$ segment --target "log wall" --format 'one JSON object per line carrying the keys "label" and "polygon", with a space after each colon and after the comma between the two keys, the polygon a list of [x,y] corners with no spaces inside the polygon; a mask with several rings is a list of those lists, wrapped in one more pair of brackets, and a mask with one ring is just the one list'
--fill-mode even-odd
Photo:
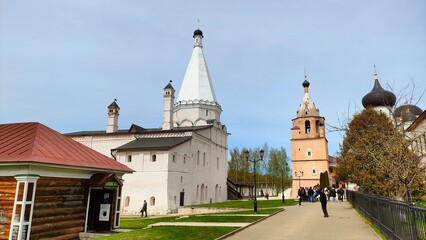
{"label": "log wall", "polygon": [[17,181],[14,177],[0,177],[0,240],[7,240],[9,237],[9,232],[11,223],[11,219],[12,215]]}
{"label": "log wall", "polygon": [[50,238],[61,239],[77,239],[80,232],[84,231],[86,208],[86,194],[82,179],[51,178],[41,177],[37,182],[36,194],[31,231],[31,239],[33,240]]}

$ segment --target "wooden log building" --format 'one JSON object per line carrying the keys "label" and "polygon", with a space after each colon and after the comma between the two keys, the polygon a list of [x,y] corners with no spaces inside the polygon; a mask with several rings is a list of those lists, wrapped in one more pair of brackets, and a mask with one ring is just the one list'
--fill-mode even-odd
{"label": "wooden log building", "polygon": [[122,178],[124,174],[133,172],[133,170],[39,123],[28,123],[0,124],[0,239],[78,239],[81,232],[109,230],[119,227]]}

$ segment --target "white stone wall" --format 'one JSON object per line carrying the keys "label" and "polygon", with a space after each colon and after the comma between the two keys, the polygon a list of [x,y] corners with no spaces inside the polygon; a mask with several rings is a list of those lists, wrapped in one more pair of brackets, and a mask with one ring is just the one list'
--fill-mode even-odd
{"label": "white stone wall", "polygon": [[111,149],[113,149],[123,145],[131,141],[135,140],[134,136],[130,134],[104,134],[104,135],[82,136],[70,136],[72,139],[101,153],[108,157],[112,158],[111,153]]}
{"label": "white stone wall", "polygon": [[426,122],[424,119],[423,121],[419,123],[415,129],[410,131],[411,132],[407,132],[409,138],[413,140],[412,147],[421,157],[422,155],[422,163],[426,165]]}
{"label": "white stone wall", "polygon": [[[165,214],[178,211],[180,200],[180,192],[184,191],[184,206],[203,203],[226,201],[227,195],[226,179],[227,175],[227,150],[226,146],[218,143],[226,143],[226,133],[214,127],[199,131],[193,135],[193,139],[167,151],[152,151],[118,152],[116,156],[117,160],[122,163],[135,170],[136,172],[132,174],[127,174],[123,176],[124,181],[122,197],[122,208],[123,213],[132,214],[138,213],[145,199],[148,203],[148,214]],[[151,206],[149,201],[152,196],[156,198],[155,206]],[[152,162],[152,155],[156,153],[156,162]],[[127,196],[130,200],[129,205],[126,207],[126,200]],[[132,155],[132,160],[128,163],[128,155]],[[210,138],[214,136],[212,140]]]}
{"label": "white stone wall", "polygon": [[[144,200],[146,200],[148,204],[148,214],[165,214],[168,207],[167,196],[167,191],[168,173],[167,168],[168,152],[152,151],[147,152],[122,152],[117,154],[117,161],[130,167],[136,171],[132,174],[127,174],[123,176],[124,181],[122,195],[122,212],[131,214],[138,213],[140,210]],[[127,156],[132,155],[131,161],[130,163]],[[152,204],[151,198],[155,198],[155,204]],[[156,159],[153,163],[153,156],[155,153]],[[128,197],[130,200],[126,200]]]}
{"label": "white stone wall", "polygon": [[218,107],[214,105],[192,104],[184,105],[186,104],[176,105],[173,115],[174,123],[174,127],[194,126],[198,126],[207,125],[206,120],[213,119],[220,123],[220,115],[221,111]]}

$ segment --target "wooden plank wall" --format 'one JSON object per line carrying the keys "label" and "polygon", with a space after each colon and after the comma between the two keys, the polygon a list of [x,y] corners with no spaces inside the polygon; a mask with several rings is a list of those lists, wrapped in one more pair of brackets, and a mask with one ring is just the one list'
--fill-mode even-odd
{"label": "wooden plank wall", "polygon": [[9,233],[13,208],[14,201],[17,181],[14,177],[0,177],[0,240],[5,240],[9,238]]}
{"label": "wooden plank wall", "polygon": [[32,240],[49,238],[60,239],[77,239],[80,232],[84,231],[87,198],[85,198],[86,192],[83,184],[84,180],[80,179],[52,178],[41,177],[37,182],[36,196],[32,222],[31,235]]}

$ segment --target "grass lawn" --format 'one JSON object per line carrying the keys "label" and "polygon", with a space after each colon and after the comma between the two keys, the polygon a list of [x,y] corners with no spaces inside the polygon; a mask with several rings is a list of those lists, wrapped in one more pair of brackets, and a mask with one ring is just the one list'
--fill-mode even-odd
{"label": "grass lawn", "polygon": [[426,201],[420,201],[416,203],[416,206],[424,208],[426,208]]}
{"label": "grass lawn", "polygon": [[154,240],[171,239],[178,240],[182,239],[189,240],[197,240],[201,239],[206,240],[212,240],[224,235],[238,228],[234,227],[152,227],[154,228],[135,230],[130,232],[113,234],[113,235],[107,237],[95,238],[101,240],[107,239],[110,240],[118,239],[116,240],[124,240],[145,239]]}
{"label": "grass lawn", "polygon": [[[245,200],[241,200],[243,201],[231,201],[219,203],[206,204],[194,205],[191,207],[201,207],[220,208],[237,208],[252,209],[253,207],[253,201]],[[287,199],[283,204],[281,200],[266,200],[258,201],[258,209],[261,208],[270,208],[275,207],[290,206],[295,205],[298,203],[293,199]]]}
{"label": "grass lawn", "polygon": [[161,218],[122,218],[120,222],[120,228],[127,229],[139,229],[144,228],[151,224],[153,224],[159,222],[169,222],[173,221],[178,217],[163,217]]}
{"label": "grass lawn", "polygon": [[[282,210],[282,208],[267,208],[265,209],[258,209],[257,213],[260,214],[272,214]],[[243,211],[232,212],[218,213],[221,214],[225,214],[229,215],[236,214],[254,214],[254,211],[252,210],[247,210]]]}
{"label": "grass lawn", "polygon": [[[249,210],[230,213],[226,216],[218,216],[206,215],[190,216],[186,218],[180,218],[176,216],[171,217],[151,218],[122,218],[120,226],[123,229],[134,229],[133,231],[114,234],[112,236],[97,238],[101,240],[106,239],[148,239],[152,240],[161,239],[201,239],[206,240],[215,239],[239,228],[231,227],[180,227],[176,226],[170,227],[156,227],[145,229],[148,225],[160,222],[244,222],[246,223],[253,222],[263,217],[260,216],[232,216],[232,214],[253,214],[253,201],[228,201],[230,202],[196,205],[192,207],[230,208],[236,208],[251,209]],[[294,205],[298,203],[292,199],[288,199],[284,204],[279,200],[258,201],[258,214],[271,214],[281,210],[282,209],[278,207]]]}
{"label": "grass lawn", "polygon": [[264,217],[260,216],[231,216],[233,215],[227,216],[216,216],[201,215],[197,216],[192,216],[185,218],[181,218],[175,221],[176,222],[242,222],[246,223],[253,222]]}

